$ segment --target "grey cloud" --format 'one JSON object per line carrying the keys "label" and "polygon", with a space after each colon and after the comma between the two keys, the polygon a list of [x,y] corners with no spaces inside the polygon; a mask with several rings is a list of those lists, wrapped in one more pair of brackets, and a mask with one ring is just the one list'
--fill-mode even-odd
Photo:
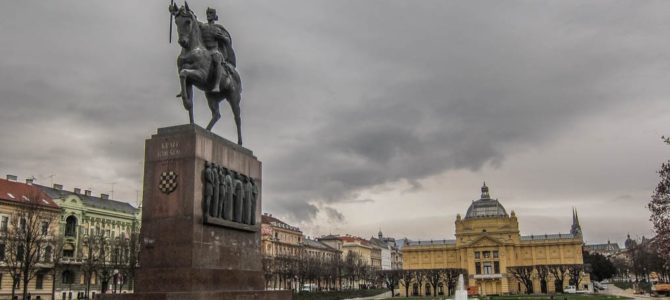
{"label": "grey cloud", "polygon": [[[244,86],[242,110],[246,143],[264,163],[264,208],[297,221],[310,220],[321,211],[337,217],[333,204],[367,202],[362,193],[372,187],[410,182],[412,192],[421,189],[421,180],[455,169],[479,170],[484,166],[502,167],[508,155],[532,149],[570,132],[573,124],[607,113],[634,99],[642,106],[668,94],[667,4],[659,2],[629,4],[622,2],[597,5],[578,1],[562,3],[405,1],[246,1],[242,3],[192,3],[192,8],[202,17],[207,6],[218,7],[233,38]],[[134,199],[140,182],[144,140],[158,127],[187,122],[186,114],[178,100],[175,60],[179,46],[167,43],[167,10],[165,1],[119,1],[98,3],[20,1],[0,11],[0,34],[5,42],[0,50],[1,128],[0,139],[13,141],[13,147],[0,147],[0,169],[16,172],[56,174],[70,187],[86,180],[105,188],[107,182],[121,182],[116,188],[121,199]],[[223,116],[214,131],[228,138],[234,137],[230,110],[223,104]],[[201,94],[197,94],[196,120],[204,125],[210,116]]]}

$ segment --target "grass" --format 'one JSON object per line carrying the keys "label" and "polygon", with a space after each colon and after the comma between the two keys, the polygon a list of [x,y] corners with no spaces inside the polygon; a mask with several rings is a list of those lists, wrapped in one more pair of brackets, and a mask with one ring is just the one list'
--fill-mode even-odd
{"label": "grass", "polygon": [[[625,299],[631,299],[631,298],[608,295],[586,295],[564,294],[558,294],[554,296],[553,300],[602,300]],[[525,300],[548,300],[552,299],[550,295],[515,295],[513,296],[502,296],[480,297],[469,297],[469,299],[477,298],[481,300],[514,300],[518,299]],[[425,300],[434,299],[436,300],[441,299],[453,299],[453,296],[449,297],[445,296],[439,296],[437,297],[417,297],[399,298],[401,297],[387,298],[388,299],[421,299]]]}
{"label": "grass", "polygon": [[333,291],[323,292],[301,293],[295,294],[293,300],[339,300],[353,298],[362,297],[366,297],[378,295],[387,291],[388,290],[382,289],[369,289],[365,290],[351,290]]}

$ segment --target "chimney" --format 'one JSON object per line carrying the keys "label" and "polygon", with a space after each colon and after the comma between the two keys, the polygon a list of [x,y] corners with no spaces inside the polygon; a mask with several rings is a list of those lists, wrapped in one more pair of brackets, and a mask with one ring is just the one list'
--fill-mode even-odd
{"label": "chimney", "polygon": [[27,178],[26,180],[26,184],[31,185],[33,184],[34,179],[30,178]]}
{"label": "chimney", "polygon": [[86,190],[84,191],[86,196],[91,196],[91,192],[92,194],[91,190]]}
{"label": "chimney", "polygon": [[14,175],[7,174],[6,178],[7,180],[16,182],[18,179],[18,177]]}
{"label": "chimney", "polygon": [[101,193],[100,198],[106,200],[110,199],[109,198],[109,195],[107,194]]}
{"label": "chimney", "polygon": [[81,194],[81,189],[79,188],[74,188],[74,193],[77,194]]}
{"label": "chimney", "polygon": [[63,185],[59,184],[53,184],[53,188],[58,190],[62,190],[63,189]]}

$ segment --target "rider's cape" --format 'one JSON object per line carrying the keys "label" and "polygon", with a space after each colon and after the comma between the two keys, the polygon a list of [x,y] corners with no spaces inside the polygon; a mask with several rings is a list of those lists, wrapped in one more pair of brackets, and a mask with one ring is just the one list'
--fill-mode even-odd
{"label": "rider's cape", "polygon": [[221,51],[224,55],[226,57],[226,61],[232,65],[236,67],[236,58],[234,50],[232,48],[232,39],[229,33],[222,25],[218,24],[214,24],[217,28],[221,29],[222,33],[230,42],[227,46],[222,40],[218,40],[218,45],[219,51]]}

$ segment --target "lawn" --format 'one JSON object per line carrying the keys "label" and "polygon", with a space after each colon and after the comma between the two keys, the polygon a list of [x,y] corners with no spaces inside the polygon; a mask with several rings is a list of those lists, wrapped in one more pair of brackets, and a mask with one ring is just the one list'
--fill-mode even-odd
{"label": "lawn", "polygon": [[[608,300],[619,299],[632,299],[630,298],[607,295],[585,295],[563,294],[558,294],[553,297],[553,300],[603,300],[610,299]],[[469,297],[469,299],[477,298],[481,300],[552,300],[551,296],[547,295],[516,295],[512,296],[502,296],[480,297]],[[453,296],[449,297],[443,296],[437,297],[411,297],[405,298],[401,297],[387,298],[388,299],[422,299],[426,300],[431,299],[437,300],[448,299],[453,299]]]}
{"label": "lawn", "polygon": [[323,292],[303,293],[295,294],[293,300],[338,300],[354,298],[361,297],[366,297],[378,295],[387,291],[388,290],[382,289],[366,289],[362,290],[349,290],[337,291]]}

